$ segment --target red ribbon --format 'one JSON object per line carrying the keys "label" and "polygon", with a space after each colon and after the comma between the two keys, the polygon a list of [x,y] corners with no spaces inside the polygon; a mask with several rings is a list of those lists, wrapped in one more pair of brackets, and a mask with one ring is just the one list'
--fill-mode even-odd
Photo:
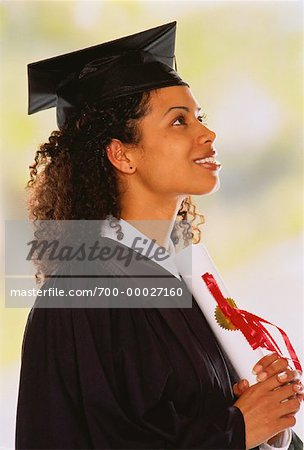
{"label": "red ribbon", "polygon": [[205,273],[202,277],[212,295],[216,301],[223,314],[231,321],[233,325],[241,331],[250,345],[254,350],[260,347],[277,353],[283,357],[282,353],[279,347],[267,329],[261,324],[263,323],[274,326],[281,334],[296,370],[302,372],[302,368],[296,353],[286,333],[280,328],[268,321],[244,310],[241,310],[229,304],[221,292],[221,291],[212,274]]}

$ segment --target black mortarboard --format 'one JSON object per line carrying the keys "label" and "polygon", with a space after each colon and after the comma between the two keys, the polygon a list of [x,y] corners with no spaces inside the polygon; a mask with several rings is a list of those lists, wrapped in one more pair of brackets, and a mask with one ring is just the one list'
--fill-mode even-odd
{"label": "black mortarboard", "polygon": [[109,42],[37,62],[28,65],[29,90],[29,114],[53,107],[57,107],[57,121],[59,126],[63,125],[68,113],[71,109],[97,98],[107,100],[131,94],[174,85],[186,85],[173,68],[175,58],[174,54],[175,44],[176,22],[172,22],[164,25]]}

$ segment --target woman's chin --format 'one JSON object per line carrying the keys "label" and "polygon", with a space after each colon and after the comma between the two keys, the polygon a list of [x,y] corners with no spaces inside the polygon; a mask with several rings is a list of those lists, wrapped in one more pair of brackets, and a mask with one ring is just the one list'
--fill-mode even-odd
{"label": "woman's chin", "polygon": [[209,195],[214,193],[218,191],[220,187],[220,181],[219,177],[216,177],[213,181],[213,182],[206,185],[206,182],[203,186],[199,186],[193,190],[190,195]]}
{"label": "woman's chin", "polygon": [[216,182],[213,187],[210,191],[211,192],[206,193],[206,195],[215,193],[216,192],[220,189],[220,180],[218,176]]}

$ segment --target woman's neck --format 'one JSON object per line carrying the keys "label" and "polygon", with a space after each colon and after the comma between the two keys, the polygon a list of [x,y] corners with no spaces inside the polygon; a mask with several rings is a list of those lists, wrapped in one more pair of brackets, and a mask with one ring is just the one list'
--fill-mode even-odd
{"label": "woman's neck", "polygon": [[167,201],[155,202],[153,198],[147,199],[143,199],[140,201],[134,201],[134,197],[130,202],[124,201],[122,202],[123,206],[121,212],[121,218],[127,221],[141,232],[152,240],[154,239],[158,245],[162,246],[168,249],[169,247],[170,236],[173,229],[177,214],[183,198],[178,197],[174,199],[167,199]]}

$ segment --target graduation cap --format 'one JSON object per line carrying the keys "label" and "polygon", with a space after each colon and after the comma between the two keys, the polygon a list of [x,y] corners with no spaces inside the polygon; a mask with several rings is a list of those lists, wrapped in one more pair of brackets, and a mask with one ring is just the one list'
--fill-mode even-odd
{"label": "graduation cap", "polygon": [[174,51],[175,47],[176,21],[167,24],[112,41],[33,63],[28,65],[29,94],[29,102],[28,113],[30,114],[53,107],[57,107],[57,121],[59,128],[63,125],[70,111],[74,108],[80,107],[83,103],[93,101],[97,98],[105,101],[127,95],[164,87],[179,85],[187,85],[179,76],[173,68],[175,61]]}

